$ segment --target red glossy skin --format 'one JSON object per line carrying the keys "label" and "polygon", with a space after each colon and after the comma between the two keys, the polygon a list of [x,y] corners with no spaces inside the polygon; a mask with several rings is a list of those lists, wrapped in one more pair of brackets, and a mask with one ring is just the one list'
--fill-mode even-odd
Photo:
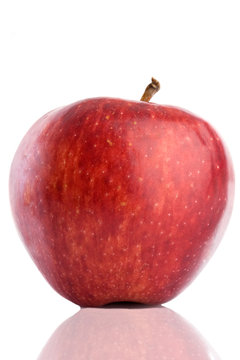
{"label": "red glossy skin", "polygon": [[33,125],[22,141],[13,160],[10,177],[10,194],[13,213],[21,236],[36,265],[56,291],[68,299],[82,306],[96,306],[115,301],[134,301],[144,303],[163,303],[173,298],[190,283],[212,254],[221,238],[231,213],[233,194],[233,174],[229,157],[220,138],[210,125],[191,114],[176,108],[147,103],[108,98],[97,98],[82,101],[50,112]]}

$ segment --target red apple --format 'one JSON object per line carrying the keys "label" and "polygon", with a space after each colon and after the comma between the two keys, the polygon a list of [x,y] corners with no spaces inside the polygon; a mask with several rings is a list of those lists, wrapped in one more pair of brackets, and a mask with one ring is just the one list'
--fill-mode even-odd
{"label": "red apple", "polygon": [[49,340],[37,360],[79,360],[83,359],[100,360],[112,359],[117,360],[143,360],[147,359],[156,360],[162,359],[171,360],[219,360],[219,357],[211,347],[195,328],[179,315],[169,309],[162,307],[146,307],[136,306],[135,308],[117,307],[108,308],[86,308],[82,309],[76,314],[64,322],[55,332]]}
{"label": "red apple", "polygon": [[191,282],[213,253],[219,243],[228,222],[232,207],[234,180],[230,157],[218,134],[207,122],[181,109],[140,101],[129,101],[111,98],[94,98],[81,101],[50,112],[37,121],[24,137],[13,160],[10,176],[10,197],[14,217],[22,239],[37,266],[55,290],[74,303],[84,306],[97,306],[116,301],[131,301],[145,303],[163,303],[173,298]]}

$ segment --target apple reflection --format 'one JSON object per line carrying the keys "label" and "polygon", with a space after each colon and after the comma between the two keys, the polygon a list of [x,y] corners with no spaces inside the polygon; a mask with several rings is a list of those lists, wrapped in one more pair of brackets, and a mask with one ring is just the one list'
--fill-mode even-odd
{"label": "apple reflection", "polygon": [[180,316],[171,310],[162,306],[150,307],[138,305],[115,304],[99,308],[84,308],[63,323],[59,327],[51,337],[39,356],[38,360],[125,360],[144,360],[148,359],[155,360],[221,360],[218,356],[195,328]]}

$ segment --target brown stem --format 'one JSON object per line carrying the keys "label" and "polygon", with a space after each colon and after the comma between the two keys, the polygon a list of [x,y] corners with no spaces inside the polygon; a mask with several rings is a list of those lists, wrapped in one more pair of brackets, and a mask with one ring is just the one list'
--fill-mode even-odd
{"label": "brown stem", "polygon": [[141,98],[141,101],[148,102],[149,102],[151,98],[152,98],[154,94],[158,92],[160,88],[160,83],[154,78],[150,79],[152,80],[150,84],[146,87],[145,91]]}

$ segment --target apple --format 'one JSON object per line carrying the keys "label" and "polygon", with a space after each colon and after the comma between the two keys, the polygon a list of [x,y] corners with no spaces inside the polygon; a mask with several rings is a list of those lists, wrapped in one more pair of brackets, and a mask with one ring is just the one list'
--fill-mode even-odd
{"label": "apple", "polygon": [[150,95],[157,90],[155,79],[148,86],[141,101],[130,101],[113,98],[97,98],[87,99],[49,112],[34,124],[24,137],[13,159],[10,174],[10,200],[14,218],[21,237],[37,267],[55,290],[66,298],[81,306],[97,306],[118,301],[130,301],[151,304],[167,302],[180,293],[196,276],[214,252],[222,237],[230,216],[233,202],[234,178],[230,156],[217,132],[205,121],[190,113],[178,108],[149,103]]}
{"label": "apple", "polygon": [[83,359],[100,360],[112,359],[119,360],[127,360],[146,359],[157,360],[161,359],[188,360],[219,360],[218,355],[194,327],[179,315],[171,310],[163,307],[144,307],[139,305],[134,307],[123,307],[119,306],[100,308],[84,308],[63,323],[53,334],[43,349],[37,360],[79,360]]}

